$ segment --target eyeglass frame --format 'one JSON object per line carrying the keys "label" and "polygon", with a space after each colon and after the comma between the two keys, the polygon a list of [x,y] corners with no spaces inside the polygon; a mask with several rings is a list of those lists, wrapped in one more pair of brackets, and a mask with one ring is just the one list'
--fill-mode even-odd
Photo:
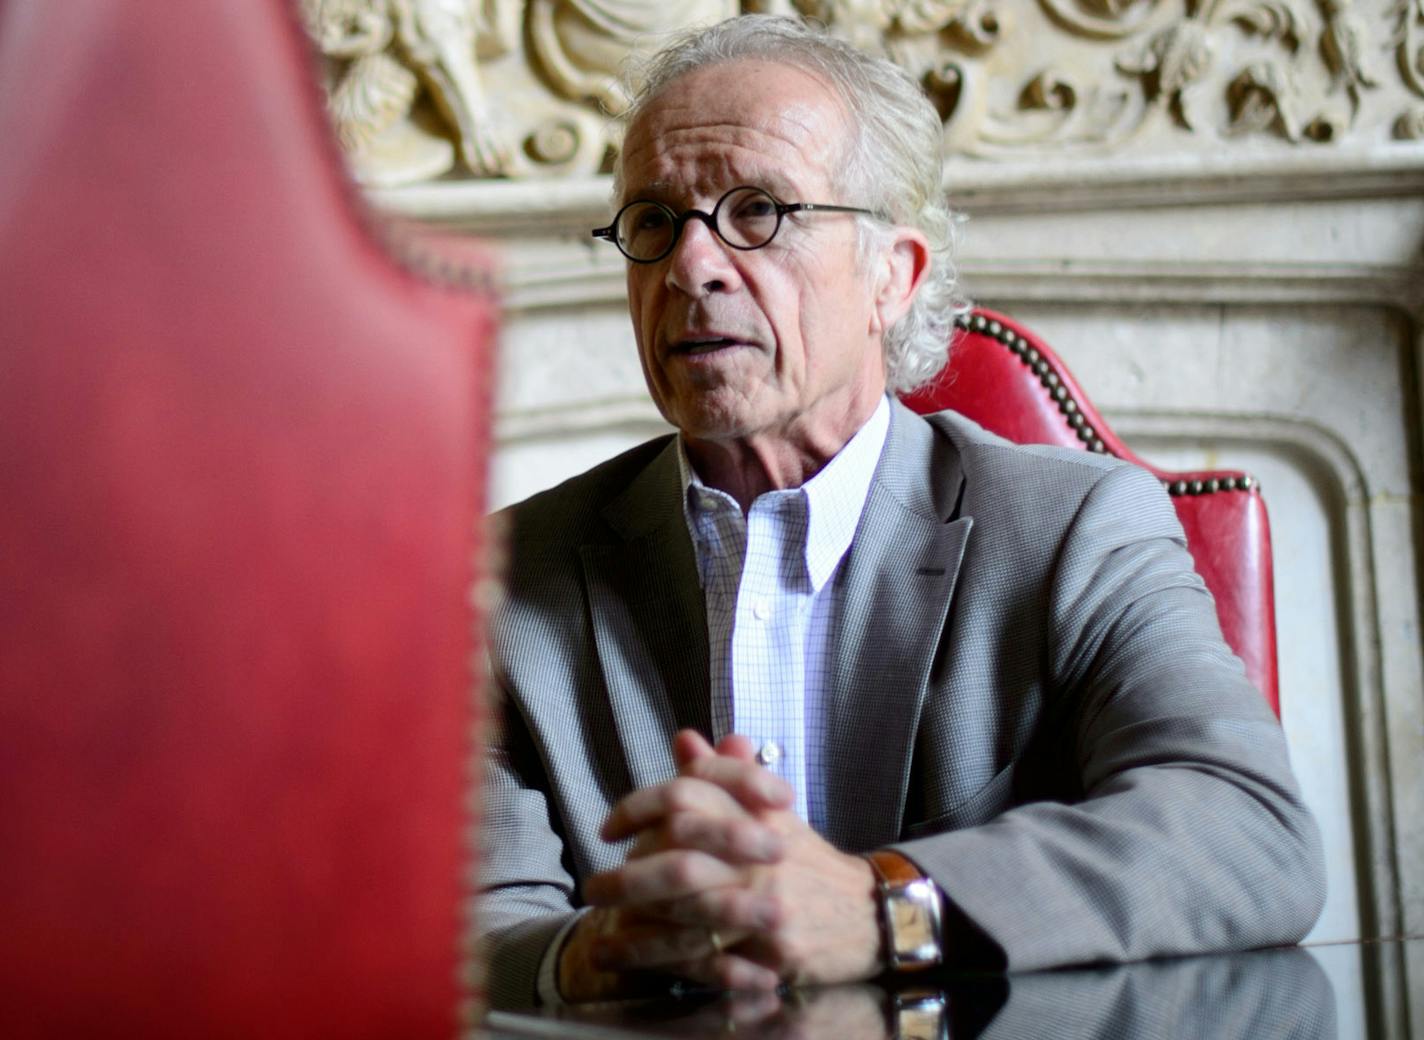
{"label": "eyeglass frame", "polygon": [[[648,199],[634,199],[622,205],[609,225],[591,230],[591,237],[610,240],[630,262],[644,264],[659,262],[673,252],[689,219],[700,219],[727,247],[742,251],[752,251],[763,248],[776,239],[786,215],[798,212],[842,212],[866,215],[878,219],[883,219],[877,212],[866,208],[820,203],[783,203],[765,188],[747,184],[731,187],[720,197],[710,213],[694,208],[689,208],[679,215],[668,204]],[[759,192],[772,202],[777,214],[776,225],[766,240],[756,245],[739,245],[727,239],[718,227],[717,218],[723,204],[731,195],[744,190]],[[667,214],[673,222],[673,234],[666,249],[656,256],[645,259],[635,257],[628,253],[618,238],[617,227],[620,219],[627,210],[636,205],[652,205]]]}

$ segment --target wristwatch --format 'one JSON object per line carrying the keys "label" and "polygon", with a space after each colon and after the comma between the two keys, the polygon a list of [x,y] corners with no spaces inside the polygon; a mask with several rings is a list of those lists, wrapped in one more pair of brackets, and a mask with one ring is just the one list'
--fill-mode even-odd
{"label": "wristwatch", "polygon": [[942,933],[942,896],[936,883],[924,875],[912,861],[894,850],[882,849],[865,855],[877,877],[877,898],[886,963],[891,970],[899,972],[916,971],[938,966],[943,960]]}

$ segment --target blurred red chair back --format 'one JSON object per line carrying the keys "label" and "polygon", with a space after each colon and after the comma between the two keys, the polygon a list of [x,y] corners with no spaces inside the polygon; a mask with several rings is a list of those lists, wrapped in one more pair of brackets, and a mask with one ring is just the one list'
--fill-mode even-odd
{"label": "blurred red chair back", "polygon": [[1242,471],[1168,472],[1143,461],[1115,436],[1054,352],[1037,335],[1003,315],[979,308],[959,321],[948,365],[931,385],[905,398],[905,403],[923,414],[951,407],[994,432],[1019,443],[1043,443],[1107,453],[1143,466],[1163,481],[1181,520],[1197,570],[1214,596],[1226,641],[1244,662],[1247,674],[1279,713],[1275,627],[1269,522],[1256,480]]}
{"label": "blurred red chair back", "polygon": [[[377,243],[330,138],[307,44],[294,13],[280,0],[5,0],[0,3],[0,762],[0,1013],[6,1036],[452,1036],[457,1024],[457,959],[468,848],[474,622],[470,605],[488,445],[488,373],[495,316],[482,261],[401,234],[402,266]],[[412,275],[410,265],[442,270],[445,285]]]}

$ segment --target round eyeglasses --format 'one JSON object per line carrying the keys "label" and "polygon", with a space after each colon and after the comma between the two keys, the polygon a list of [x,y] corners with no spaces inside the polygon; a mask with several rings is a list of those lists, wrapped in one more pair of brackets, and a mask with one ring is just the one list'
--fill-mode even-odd
{"label": "round eyeglasses", "polygon": [[680,215],[663,203],[647,200],[634,200],[621,207],[610,225],[592,230],[592,237],[611,240],[627,258],[636,263],[651,263],[661,260],[672,252],[688,220],[693,218],[700,219],[727,245],[737,250],[753,250],[766,246],[778,233],[784,217],[790,213],[820,211],[853,213],[876,216],[874,211],[862,208],[818,203],[783,204],[763,188],[740,186],[731,189],[721,197],[710,214],[696,209],[688,209]]}

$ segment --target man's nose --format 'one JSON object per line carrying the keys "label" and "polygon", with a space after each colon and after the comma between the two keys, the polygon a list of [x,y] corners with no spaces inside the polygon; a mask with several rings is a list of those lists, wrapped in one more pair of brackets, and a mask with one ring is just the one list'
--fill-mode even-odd
{"label": "man's nose", "polygon": [[666,280],[669,286],[691,296],[699,296],[719,292],[732,291],[740,286],[740,277],[732,257],[733,250],[713,231],[709,223],[698,215],[692,215],[686,222],[669,258]]}

